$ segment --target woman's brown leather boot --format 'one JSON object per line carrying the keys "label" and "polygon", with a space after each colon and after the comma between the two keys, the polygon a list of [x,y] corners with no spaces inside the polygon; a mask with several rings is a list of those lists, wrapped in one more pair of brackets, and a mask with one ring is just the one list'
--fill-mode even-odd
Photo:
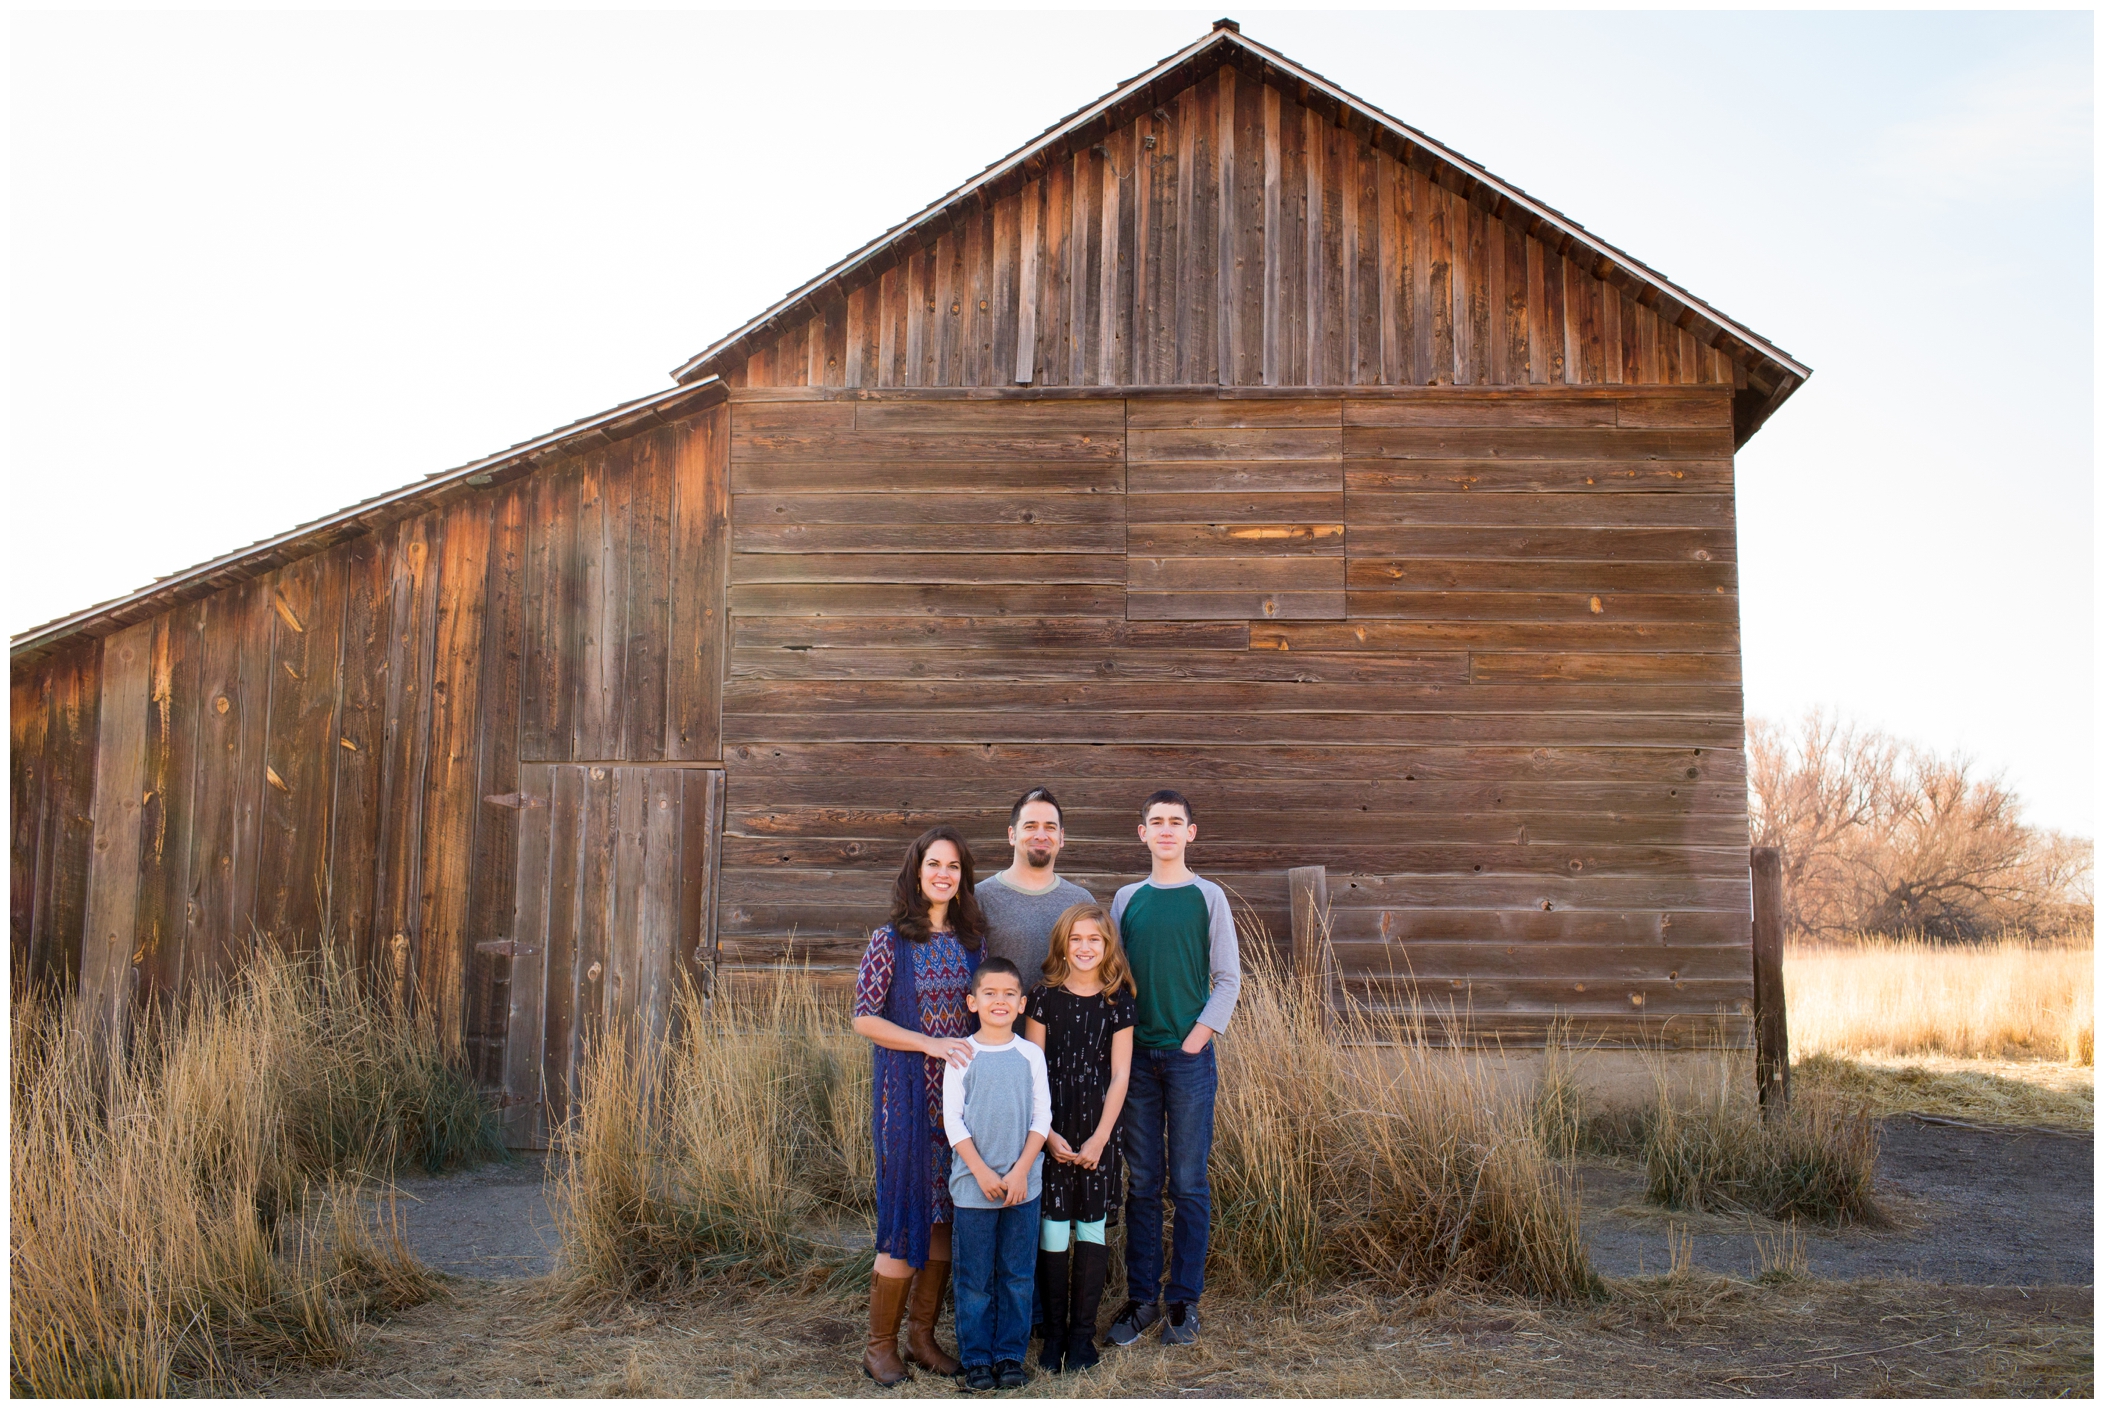
{"label": "woman's brown leather boot", "polygon": [[898,1333],[913,1278],[892,1278],[873,1273],[870,1306],[870,1329],[862,1365],[863,1372],[883,1386],[895,1385],[911,1377],[906,1365],[899,1356]]}
{"label": "woman's brown leather boot", "polygon": [[937,1262],[931,1259],[912,1277],[907,1320],[906,1354],[909,1361],[939,1375],[954,1376],[961,1370],[960,1362],[942,1350],[934,1335],[934,1329],[942,1308],[944,1294],[950,1283],[951,1264],[948,1260]]}

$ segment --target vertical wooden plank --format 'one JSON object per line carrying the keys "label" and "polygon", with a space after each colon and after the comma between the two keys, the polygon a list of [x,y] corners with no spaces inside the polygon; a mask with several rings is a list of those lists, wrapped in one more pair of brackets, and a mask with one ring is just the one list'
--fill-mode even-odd
{"label": "vertical wooden plank", "polygon": [[900,385],[915,387],[929,385],[928,372],[932,356],[930,320],[931,306],[929,250],[916,248],[906,254],[902,292],[905,302],[905,351],[904,374]]}
{"label": "vertical wooden plank", "polygon": [[1636,371],[1631,380],[1641,384],[1656,384],[1661,380],[1659,321],[1654,311],[1648,308],[1637,307],[1634,318]]}
{"label": "vertical wooden plank", "polygon": [[631,491],[626,554],[625,661],[619,698],[620,723],[618,751],[608,755],[633,762],[663,758],[667,731],[668,655],[670,628],[673,469],[677,432],[662,430],[636,436],[630,441]]}
{"label": "vertical wooden plank", "polygon": [[1413,241],[1415,206],[1411,181],[1417,176],[1377,149],[1370,154],[1375,165],[1375,212],[1373,230],[1378,249],[1378,328],[1379,346],[1378,381],[1383,385],[1416,384],[1422,376],[1413,353],[1416,333],[1424,323],[1424,310],[1418,295],[1416,272],[1421,256]]}
{"label": "vertical wooden plank", "polygon": [[868,322],[866,311],[868,299],[873,290],[866,284],[851,291],[846,299],[844,313],[844,337],[846,349],[842,371],[842,386],[859,387],[869,384],[864,381],[867,354],[866,341]]}
{"label": "vertical wooden plank", "polygon": [[545,1038],[552,867],[552,780],[550,764],[522,764],[517,779],[522,805],[517,812],[514,870],[516,881],[505,928],[513,946],[508,961],[508,981],[500,990],[504,999],[502,1097],[507,1143],[513,1147],[545,1147],[548,1137],[542,1069]]}
{"label": "vertical wooden plank", "polygon": [[1217,93],[1213,127],[1215,145],[1216,201],[1214,208],[1214,355],[1218,385],[1239,384],[1238,356],[1243,345],[1243,312],[1239,298],[1241,269],[1247,256],[1238,199],[1242,184],[1237,167],[1237,89],[1237,76],[1233,67],[1221,67],[1216,78]]}
{"label": "vertical wooden plank", "polygon": [[993,216],[989,209],[975,209],[967,220],[965,320],[964,325],[965,357],[965,385],[977,387],[1000,384],[994,368],[992,245]]}
{"label": "vertical wooden plank", "polygon": [[575,1094],[573,1067],[579,1037],[580,933],[585,923],[582,877],[586,829],[585,800],[588,767],[574,764],[550,767],[550,831],[543,1048],[539,1055],[546,1125],[558,1131],[569,1119]]}
{"label": "vertical wooden plank", "polygon": [[133,987],[141,851],[146,737],[154,621],[148,620],[114,634],[105,641],[93,814],[94,820],[81,974],[81,993],[85,1011],[103,1039],[124,1034]]}
{"label": "vertical wooden plank", "polygon": [[[364,966],[374,963],[375,882],[378,865],[391,591],[389,535],[365,534],[345,544],[345,604],[340,647],[338,724],[330,746],[334,761],[333,810],[329,831],[329,904],[327,927],[352,963]],[[211,717],[208,700],[203,724],[209,729]]]}
{"label": "vertical wooden plank", "polygon": [[942,233],[936,244],[934,258],[933,320],[936,331],[931,385],[964,386],[962,371],[962,303],[960,295],[961,254],[959,229],[954,226]]}
{"label": "vertical wooden plank", "polygon": [[271,705],[264,762],[263,814],[259,835],[257,927],[284,947],[308,950],[319,944],[327,907],[329,836],[337,741],[338,672],[344,601],[345,554],[332,551],[294,562],[274,575],[269,596],[272,670]]}
{"label": "vertical wooden plank", "polygon": [[1208,330],[1199,301],[1200,267],[1204,257],[1201,183],[1197,168],[1210,143],[1200,146],[1201,116],[1198,91],[1194,86],[1178,95],[1175,209],[1176,213],[1176,264],[1173,351],[1176,367],[1172,382],[1188,385],[1198,381],[1202,359],[1197,355],[1198,341]]}
{"label": "vertical wooden plank", "polygon": [[717,948],[716,899],[724,772],[720,770],[689,770],[681,772],[680,833],[681,858],[678,867],[680,882],[679,947],[681,974],[713,985]]}
{"label": "vertical wooden plank", "polygon": [[[177,605],[156,630],[147,744],[147,789],[151,796],[144,812],[140,908],[147,960],[140,979],[158,996],[178,997],[186,991],[189,962],[192,845],[199,783],[199,678],[206,607],[202,601]],[[328,663],[332,691],[335,661]]]}
{"label": "vertical wooden plank", "polygon": [[728,454],[732,407],[723,403],[678,426],[672,446],[672,575],[667,680],[667,736],[664,758],[710,762],[721,758],[721,710],[728,608]]}
{"label": "vertical wooden plank", "polygon": [[1597,302],[1599,284],[1575,262],[1567,258],[1562,261],[1565,293],[1566,380],[1574,384],[1597,385],[1602,379]]}
{"label": "vertical wooden plank", "polygon": [[543,470],[530,478],[531,510],[524,586],[526,609],[520,736],[522,756],[537,760],[571,759],[578,668],[573,635],[582,588],[576,574],[581,470],[573,464]]}
{"label": "vertical wooden plank", "polygon": [[1144,385],[1159,380],[1154,369],[1160,324],[1155,303],[1159,268],[1157,244],[1160,225],[1162,174],[1156,121],[1152,112],[1142,113],[1132,125],[1131,165],[1133,237],[1131,253],[1131,300],[1127,384]]}
{"label": "vertical wooden plank", "polygon": [[1092,361],[1098,349],[1098,332],[1093,317],[1100,274],[1100,242],[1095,238],[1100,232],[1101,188],[1106,165],[1091,149],[1076,153],[1072,160],[1068,215],[1067,258],[1064,263],[1066,324],[1065,383],[1070,386],[1086,386],[1094,381]]}
{"label": "vertical wooden plank", "polygon": [[12,990],[19,998],[32,978],[36,901],[41,888],[42,868],[49,860],[39,855],[44,819],[51,807],[48,764],[45,753],[53,661],[47,659],[26,667],[17,665],[11,673],[10,708],[10,947]]}
{"label": "vertical wooden plank", "polygon": [[459,1051],[466,1037],[465,1009],[470,946],[467,918],[473,836],[481,801],[478,789],[481,661],[484,645],[494,495],[478,494],[447,506],[437,573],[434,665],[420,878],[418,932],[414,958],[418,995],[447,1046]]}
{"label": "vertical wooden plank", "polygon": [[229,901],[231,922],[224,938],[228,946],[224,962],[228,972],[252,954],[260,937],[257,925],[262,871],[262,837],[268,784],[267,775],[268,722],[277,691],[270,655],[275,616],[272,605],[276,574],[249,583],[244,611],[235,627],[239,686],[236,709],[239,744],[234,793],[234,841]]}
{"label": "vertical wooden plank", "polygon": [[875,386],[889,387],[902,384],[900,365],[903,358],[902,331],[900,309],[900,283],[902,271],[896,262],[879,274],[877,288],[878,353]]}
{"label": "vertical wooden plank", "polygon": [[1789,1050],[1783,967],[1784,955],[1784,898],[1779,847],[1751,848],[1752,896],[1752,942],[1756,1043],[1756,1081],[1761,1105],[1787,1103],[1790,1093]]}
{"label": "vertical wooden plank", "polygon": [[640,842],[642,867],[635,914],[636,942],[635,999],[639,1031],[648,1039],[662,1038],[669,1029],[674,987],[681,951],[681,813],[683,774],[689,770],[656,768],[633,770],[644,794]]}
{"label": "vertical wooden plank", "polygon": [[1263,386],[1280,386],[1284,367],[1288,361],[1286,332],[1281,315],[1285,267],[1282,261],[1283,221],[1283,169],[1280,93],[1267,84],[1260,87],[1263,150],[1262,225],[1263,256],[1261,286],[1261,363],[1258,379]]}
{"label": "vertical wooden plank", "polygon": [[1027,386],[1035,380],[1036,374],[1040,249],[1039,224],[1043,197],[1042,182],[1032,182],[1024,186],[1019,199],[1020,230],[1018,258],[1014,382]]}
{"label": "vertical wooden plank", "polygon": [[813,384],[834,387],[845,386],[845,369],[850,356],[846,324],[846,301],[837,297],[829,297],[823,308],[821,380],[814,380]]}
{"label": "vertical wooden plank", "polygon": [[1097,305],[1095,385],[1106,386],[1120,385],[1123,372],[1119,353],[1130,344],[1129,315],[1122,293],[1123,263],[1122,224],[1126,207],[1124,186],[1133,179],[1130,128],[1106,140],[1105,170],[1100,173]]}
{"label": "vertical wooden plank", "polygon": [[[488,558],[484,637],[481,649],[480,720],[476,735],[478,758],[467,916],[469,964],[466,981],[467,1039],[473,1074],[485,1086],[503,1086],[511,987],[532,956],[508,955],[494,946],[517,937],[510,922],[516,897],[519,833],[530,809],[489,804],[489,797],[526,798],[518,749],[525,621],[523,584],[531,485],[519,481],[497,492]],[[546,806],[540,808],[541,866],[546,867]],[[660,562],[669,558],[669,541],[657,551]],[[669,501],[670,467],[662,472]],[[539,775],[545,804],[545,770]],[[662,732],[654,742],[662,749]]]}
{"label": "vertical wooden plank", "polygon": [[1469,235],[1467,299],[1469,348],[1466,360],[1469,385],[1486,385],[1497,381],[1491,349],[1492,324],[1498,315],[1491,288],[1491,270],[1502,265],[1502,244],[1493,244],[1498,238],[1498,228],[1486,212],[1471,202],[1457,199],[1458,208],[1465,212]]}
{"label": "vertical wooden plank", "polygon": [[1323,228],[1321,262],[1322,297],[1318,312],[1325,352],[1318,373],[1320,385],[1341,386],[1348,384],[1355,364],[1352,327],[1355,321],[1354,269],[1356,264],[1356,220],[1354,144],[1343,126],[1325,122],[1322,133],[1322,180]]}
{"label": "vertical wooden plank", "polygon": [[1527,240],[1518,225],[1509,222],[1504,224],[1506,255],[1506,303],[1504,311],[1508,353],[1506,383],[1512,385],[1528,384],[1534,380],[1535,344],[1532,338],[1536,287],[1531,241]]}
{"label": "vertical wooden plank", "polygon": [[1340,189],[1342,315],[1344,338],[1340,384],[1359,385],[1368,356],[1363,346],[1361,312],[1364,290],[1360,274],[1361,212],[1359,162],[1360,153],[1356,141],[1348,139],[1339,145],[1343,168],[1339,171]]}
{"label": "vertical wooden plank", "polygon": [[38,830],[38,885],[31,944],[31,972],[72,990],[80,979],[94,829],[94,802],[104,642],[96,641],[73,649],[50,664],[45,730],[46,806]]}
{"label": "vertical wooden plank", "polygon": [[1424,230],[1426,238],[1424,286],[1426,290],[1427,328],[1418,341],[1419,362],[1425,385],[1451,385],[1454,380],[1455,357],[1454,234],[1449,216],[1448,192],[1420,172],[1411,172],[1413,195],[1421,198],[1419,219],[1415,227]]}
{"label": "vertical wooden plank", "polygon": [[192,982],[212,982],[224,976],[237,953],[247,952],[233,932],[233,881],[241,775],[240,644],[242,629],[256,590],[254,584],[239,584],[202,600],[197,686],[196,782],[187,877],[184,948]]}
{"label": "vertical wooden plank", "polygon": [[1548,362],[1548,380],[1552,383],[1564,383],[1574,379],[1575,371],[1570,362],[1567,307],[1564,283],[1567,262],[1559,255],[1543,246],[1542,325],[1541,348]]}
{"label": "vertical wooden plank", "polygon": [[607,934],[604,983],[606,1017],[627,1029],[639,1030],[646,1011],[649,963],[646,956],[649,947],[643,931],[646,877],[647,822],[652,800],[652,770],[641,768],[612,768],[608,770],[612,802],[611,815],[614,830],[610,882],[610,916]]}
{"label": "vertical wooden plank", "polygon": [[1602,381],[1608,384],[1621,384],[1624,380],[1623,310],[1625,301],[1619,291],[1603,281],[1595,281],[1597,285],[1602,359]]}
{"label": "vertical wooden plank", "polygon": [[1040,239],[1036,369],[1037,382],[1042,385],[1055,386],[1065,384],[1068,352],[1067,289],[1070,281],[1069,244],[1073,165],[1071,157],[1048,168],[1042,182],[1046,199],[1040,218]]}
{"label": "vertical wooden plank", "polygon": [[414,954],[421,915],[423,835],[436,625],[436,558],[441,545],[441,520],[436,510],[398,524],[392,560],[390,637],[384,717],[383,758],[373,951],[383,987],[405,1002],[414,988]]}
{"label": "vertical wooden plank", "polygon": [[1019,296],[1021,282],[1019,229],[1026,190],[996,202],[991,215],[991,243],[989,249],[989,318],[987,331],[990,344],[986,384],[990,386],[1012,385],[1015,350],[1020,343]]}
{"label": "vertical wooden plank", "polygon": [[1486,259],[1484,290],[1486,309],[1487,368],[1484,380],[1491,385],[1506,385],[1514,382],[1513,302],[1509,286],[1508,228],[1501,220],[1485,218]]}
{"label": "vertical wooden plank", "polygon": [[614,868],[618,837],[615,810],[614,768],[583,764],[584,783],[581,863],[577,886],[579,900],[576,942],[577,994],[570,1053],[571,1091],[576,1091],[576,1077],[586,1045],[598,1039],[609,1013],[607,997],[615,877]]}
{"label": "vertical wooden plank", "polygon": [[580,689],[570,757],[581,760],[616,758],[620,748],[621,694],[624,682],[628,636],[626,566],[633,441],[623,441],[599,450],[585,460],[580,485],[578,541],[581,589]]}
{"label": "vertical wooden plank", "polygon": [[1548,261],[1540,242],[1530,238],[1524,241],[1527,277],[1525,302],[1528,361],[1528,382],[1535,384],[1550,382],[1551,360],[1545,311]]}

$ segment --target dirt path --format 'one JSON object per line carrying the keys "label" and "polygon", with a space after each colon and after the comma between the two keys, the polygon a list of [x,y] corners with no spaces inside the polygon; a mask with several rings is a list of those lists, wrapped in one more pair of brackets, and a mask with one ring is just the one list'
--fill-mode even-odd
{"label": "dirt path", "polygon": [[407,1176],[398,1183],[396,1204],[409,1248],[430,1267],[455,1276],[495,1280],[539,1277],[552,1271],[559,1241],[545,1186],[545,1158],[531,1153],[513,1161],[435,1177]]}
{"label": "dirt path", "polygon": [[[1882,1121],[1879,1194],[1897,1226],[1879,1229],[1801,1230],[1812,1276],[1837,1280],[1899,1276],[1939,1284],[1982,1286],[2088,1285],[2093,1282],[2093,1142],[2090,1136],[2039,1130],[1973,1128],[1903,1115]],[[1587,1238],[1595,1266],[1602,1274],[1626,1276],[1667,1271],[1666,1227],[1675,1222],[1694,1234],[1692,1257],[1696,1266],[1737,1277],[1749,1277],[1760,1265],[1756,1236],[1772,1239],[1781,1227],[1765,1220],[1678,1215],[1645,1203],[1642,1174],[1595,1163],[1583,1169]]]}

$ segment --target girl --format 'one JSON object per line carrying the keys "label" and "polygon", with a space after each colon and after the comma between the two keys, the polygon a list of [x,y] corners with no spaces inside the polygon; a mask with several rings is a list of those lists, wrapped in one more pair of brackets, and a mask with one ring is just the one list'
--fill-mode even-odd
{"label": "girl", "polygon": [[858,971],[853,1027],[876,1045],[872,1121],[877,1211],[876,1252],[864,1373],[888,1387],[910,1375],[897,1350],[901,1314],[907,1318],[907,1359],[941,1375],[955,1375],[961,1366],[936,1343],[933,1332],[950,1274],[952,1205],[948,1190],[951,1156],[942,1121],[942,1074],[946,1063],[962,1068],[971,1060],[967,1037],[977,1026],[964,1001],[983,949],[985,924],[974,894],[974,867],[967,843],[954,828],[942,825],[925,832],[909,848],[895,884],[889,923],[874,932]]}
{"label": "girl", "polygon": [[1043,983],[1030,994],[1024,1035],[1045,1049],[1054,1125],[1045,1148],[1052,1157],[1043,1168],[1039,1287],[1045,1327],[1039,1364],[1051,1373],[1099,1364],[1094,1335],[1107,1264],[1105,1228],[1123,1185],[1116,1131],[1130,1076],[1134,1034],[1136,989],[1109,910],[1092,902],[1067,908],[1052,930]]}

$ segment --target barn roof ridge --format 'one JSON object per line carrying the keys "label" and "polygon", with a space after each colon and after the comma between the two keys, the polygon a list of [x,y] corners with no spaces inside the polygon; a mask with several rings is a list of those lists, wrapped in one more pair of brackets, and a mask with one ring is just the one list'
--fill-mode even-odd
{"label": "barn roof ridge", "polygon": [[710,365],[794,312],[921,228],[938,223],[993,184],[1045,154],[1151,86],[1206,60],[1231,61],[1239,55],[1358,113],[1441,162],[1463,172],[1510,205],[1590,251],[1630,279],[1656,291],[1775,368],[1774,395],[1760,417],[1763,421],[1811,371],[1810,367],[1746,325],[1718,310],[1678,283],[1487,168],[1274,49],[1242,34],[1236,21],[1222,19],[1207,33],[1047,127],[1043,132],[838,261],[671,371],[675,380],[691,380],[717,370]]}

